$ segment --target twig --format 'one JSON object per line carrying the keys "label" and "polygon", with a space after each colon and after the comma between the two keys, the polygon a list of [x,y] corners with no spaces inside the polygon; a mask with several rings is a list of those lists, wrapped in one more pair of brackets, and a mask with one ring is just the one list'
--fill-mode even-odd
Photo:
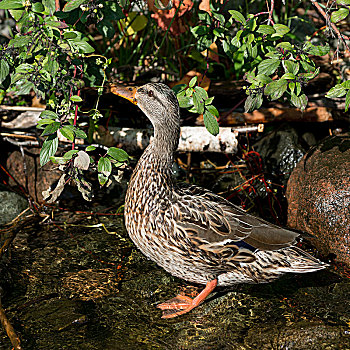
{"label": "twig", "polygon": [[0,105],[0,110],[6,110],[21,111],[28,112],[26,111],[35,112],[41,112],[45,110],[45,108],[38,107],[20,106],[14,106]]}
{"label": "twig", "polygon": [[37,139],[36,137],[28,135],[12,133],[2,132],[1,134],[0,132],[0,136],[5,137],[16,138],[29,140],[36,141]]}
{"label": "twig", "polygon": [[346,36],[341,33],[340,32],[336,25],[330,21],[329,17],[318,3],[316,0],[311,0],[312,3],[317,9],[320,13],[325,19],[327,24],[330,23],[330,25],[336,34],[338,38],[338,39],[342,41],[345,47],[348,51],[350,50],[348,45],[347,45],[345,40],[349,40],[350,38]]}
{"label": "twig", "polygon": [[274,9],[274,0],[271,0],[271,7],[269,10],[268,1],[267,3],[267,7],[269,12],[268,13],[269,15],[267,24],[270,25],[270,22],[273,26],[275,24],[272,18],[272,16]]}
{"label": "twig", "polygon": [[0,299],[0,321],[8,336],[15,350],[22,350],[23,348],[21,347],[20,340],[15,331],[13,327],[7,317],[1,303],[1,296]]}

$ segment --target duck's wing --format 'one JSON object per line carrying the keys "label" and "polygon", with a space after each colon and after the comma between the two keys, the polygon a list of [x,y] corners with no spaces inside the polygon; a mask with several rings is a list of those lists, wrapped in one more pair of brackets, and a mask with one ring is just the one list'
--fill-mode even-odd
{"label": "duck's wing", "polygon": [[199,187],[185,184],[178,184],[174,191],[175,195],[171,205],[175,229],[179,230],[185,234],[191,241],[195,245],[200,249],[210,251],[221,256],[229,256],[237,262],[249,262],[255,259],[254,253],[258,250],[277,250],[292,245],[299,234],[276,226],[262,219],[250,215],[221,197],[209,191]]}

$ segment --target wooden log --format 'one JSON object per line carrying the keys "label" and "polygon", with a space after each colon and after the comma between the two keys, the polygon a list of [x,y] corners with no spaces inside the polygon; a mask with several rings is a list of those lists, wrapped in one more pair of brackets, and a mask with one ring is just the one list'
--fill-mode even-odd
{"label": "wooden log", "polygon": [[[211,135],[204,127],[193,127],[185,126],[181,128],[181,132],[178,151],[189,152],[201,152],[205,151],[209,152],[232,153],[236,153],[238,141],[236,136],[240,132],[255,132],[264,130],[259,126],[251,126],[238,128],[220,127],[219,135],[215,136]],[[131,153],[145,149],[153,137],[153,130],[151,129],[114,128],[109,128],[110,135],[112,135],[114,141],[119,147],[123,147],[127,152]]]}

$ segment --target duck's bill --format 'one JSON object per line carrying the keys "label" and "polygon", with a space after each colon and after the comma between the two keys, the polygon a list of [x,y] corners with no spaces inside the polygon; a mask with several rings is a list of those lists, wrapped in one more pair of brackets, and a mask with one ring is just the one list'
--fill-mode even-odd
{"label": "duck's bill", "polygon": [[137,89],[138,88],[132,87],[128,87],[121,85],[114,85],[112,86],[111,87],[111,92],[128,100],[134,104],[136,105],[137,103],[135,96]]}

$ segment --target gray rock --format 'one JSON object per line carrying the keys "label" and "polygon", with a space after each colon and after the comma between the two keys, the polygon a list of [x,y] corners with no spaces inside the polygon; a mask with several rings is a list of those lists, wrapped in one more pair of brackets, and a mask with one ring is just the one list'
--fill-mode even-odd
{"label": "gray rock", "polygon": [[27,201],[22,197],[14,192],[6,191],[0,191],[0,225],[6,224],[12,220],[24,210],[28,205]]}

